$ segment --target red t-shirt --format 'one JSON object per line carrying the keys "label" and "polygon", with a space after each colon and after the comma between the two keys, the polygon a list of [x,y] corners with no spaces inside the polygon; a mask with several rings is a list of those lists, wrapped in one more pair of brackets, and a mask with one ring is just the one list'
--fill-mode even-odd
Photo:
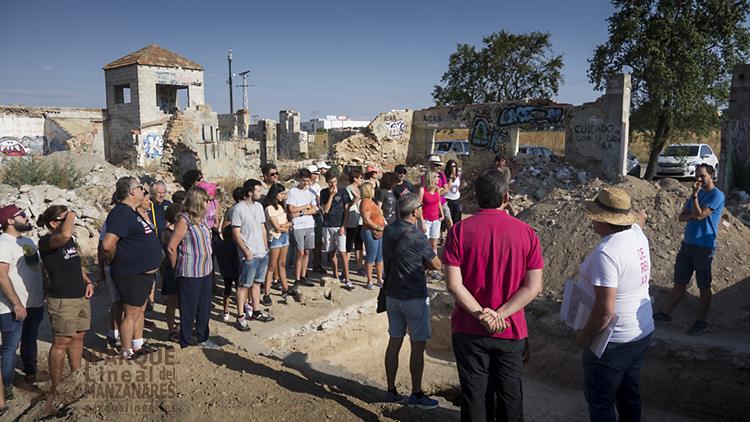
{"label": "red t-shirt", "polygon": [[[455,224],[449,232],[446,239],[442,261],[446,265],[460,268],[464,285],[482,307],[496,309],[509,300],[512,295],[520,288],[528,270],[542,269],[544,265],[540,243],[535,231],[527,224],[509,215],[504,211],[493,209],[481,209],[475,215]],[[507,318],[510,324],[508,328],[498,334],[492,335],[483,327],[477,319],[456,303],[452,316],[452,332],[489,336],[508,339],[522,339],[527,337],[527,327],[523,309]]]}

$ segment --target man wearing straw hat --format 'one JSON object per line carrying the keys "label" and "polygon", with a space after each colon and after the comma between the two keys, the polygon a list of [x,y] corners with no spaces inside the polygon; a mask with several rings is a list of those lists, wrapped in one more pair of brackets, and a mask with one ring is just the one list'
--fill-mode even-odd
{"label": "man wearing straw hat", "polygon": [[[576,344],[584,349],[582,357],[584,377],[584,394],[588,405],[590,420],[596,421],[634,420],[640,420],[641,410],[639,383],[639,375],[646,351],[651,341],[654,325],[649,290],[650,268],[649,243],[640,226],[645,225],[646,215],[643,211],[636,215],[632,210],[631,199],[627,192],[618,188],[604,188],[594,200],[586,202],[586,214],[592,222],[592,230],[602,238],[580,267],[579,278],[586,288],[591,290],[595,301],[586,324],[576,335]],[[608,326],[613,318],[617,318],[613,332],[600,359],[589,348],[594,337]]]}

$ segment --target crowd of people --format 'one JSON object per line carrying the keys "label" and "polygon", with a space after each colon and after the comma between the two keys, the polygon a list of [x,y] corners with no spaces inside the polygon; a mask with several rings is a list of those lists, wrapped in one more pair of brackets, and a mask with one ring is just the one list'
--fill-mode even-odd
{"label": "crowd of people", "polygon": [[[100,279],[106,281],[112,305],[107,342],[124,359],[136,359],[155,350],[143,336],[157,285],[165,301],[169,339],[185,347],[217,348],[208,335],[217,271],[224,283],[222,321],[232,322],[230,301],[236,306],[234,325],[240,331],[249,331],[251,321],[268,322],[275,318],[266,310],[272,305],[271,290],[279,290],[282,303],[300,298],[300,288],[314,286],[309,270],[334,275],[345,289],[353,290],[352,269],[365,278],[364,289],[379,288],[378,310],[387,312],[389,341],[385,352],[386,400],[427,409],[438,407],[438,402],[424,394],[421,385],[425,347],[431,333],[426,271],[444,271],[448,290],[456,302],[452,318],[453,344],[461,387],[461,419],[467,421],[523,419],[522,368],[530,353],[524,309],[542,290],[543,248],[533,228],[513,216],[509,197],[510,174],[504,157],[497,157],[494,167],[481,173],[472,186],[480,210],[464,219],[460,193],[465,188],[457,162],[450,159],[444,168],[440,156],[433,155],[417,187],[408,181],[406,165],[382,174],[376,167],[351,168],[341,175],[323,162],[298,170],[291,190],[279,182],[279,171],[273,163],[262,167],[262,180],[250,179],[231,190],[232,204],[223,211],[217,184],[205,181],[199,171],[188,171],[182,179],[183,190],[169,194],[162,180],[147,186],[131,176],[118,179],[112,198],[113,206],[102,228],[98,252]],[[675,263],[674,287],[666,303],[654,314],[649,293],[650,268],[649,243],[642,231],[647,215],[634,213],[628,193],[608,187],[584,208],[601,240],[581,265],[579,279],[591,289],[596,301],[584,328],[577,333],[575,342],[583,348],[584,393],[592,420],[640,419],[639,371],[654,330],[654,321],[668,321],[694,272],[701,292],[701,313],[689,331],[692,335],[704,331],[711,298],[711,266],[724,197],[713,183],[714,169],[701,164],[691,194],[679,218],[686,223],[684,243]],[[84,335],[91,325],[90,301],[95,286],[83,267],[74,235],[76,210],[53,204],[36,221],[48,231],[36,244],[24,234],[32,228],[28,213],[13,204],[0,208],[0,364],[5,394],[0,395],[0,410],[12,396],[18,345],[25,379],[33,384],[37,371],[37,336],[46,305],[54,337],[48,360],[52,394],[61,381],[66,356],[72,372],[80,368]],[[411,342],[410,368],[412,387],[409,398],[398,393],[395,383],[399,352],[407,331]],[[617,316],[614,333],[602,357],[596,357],[587,346]],[[287,276],[286,266],[294,267],[293,278]]]}

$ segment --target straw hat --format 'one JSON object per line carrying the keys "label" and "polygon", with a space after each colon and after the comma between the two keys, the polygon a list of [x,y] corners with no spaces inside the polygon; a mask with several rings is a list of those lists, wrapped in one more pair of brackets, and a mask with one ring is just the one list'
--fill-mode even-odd
{"label": "straw hat", "polygon": [[621,226],[625,226],[633,224],[638,221],[638,217],[632,210],[631,199],[628,193],[622,189],[609,187],[602,190],[593,201],[585,201],[586,214],[591,220]]}

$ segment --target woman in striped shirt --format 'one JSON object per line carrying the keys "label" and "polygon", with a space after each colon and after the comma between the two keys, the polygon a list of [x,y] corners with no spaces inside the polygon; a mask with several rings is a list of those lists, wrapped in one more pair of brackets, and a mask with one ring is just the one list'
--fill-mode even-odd
{"label": "woman in striped shirt", "polygon": [[178,298],[181,322],[180,327],[180,345],[184,348],[193,344],[192,340],[193,326],[195,326],[197,345],[210,348],[214,345],[208,341],[213,268],[211,240],[211,232],[205,221],[206,210],[209,200],[207,192],[200,187],[193,187],[188,190],[183,207],[183,211],[179,216],[167,248],[171,264],[175,270],[178,288]]}

